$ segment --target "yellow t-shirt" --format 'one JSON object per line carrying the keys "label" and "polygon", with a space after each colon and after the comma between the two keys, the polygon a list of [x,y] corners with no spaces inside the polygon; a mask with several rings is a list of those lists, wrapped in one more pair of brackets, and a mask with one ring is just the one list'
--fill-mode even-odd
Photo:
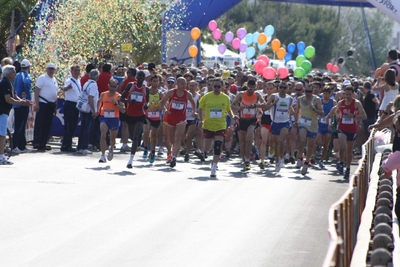
{"label": "yellow t-shirt", "polygon": [[230,110],[230,99],[226,94],[222,93],[216,96],[213,92],[209,92],[203,96],[200,100],[200,107],[204,112],[203,125],[203,129],[211,131],[215,131],[226,130],[227,127],[226,122],[226,116]]}

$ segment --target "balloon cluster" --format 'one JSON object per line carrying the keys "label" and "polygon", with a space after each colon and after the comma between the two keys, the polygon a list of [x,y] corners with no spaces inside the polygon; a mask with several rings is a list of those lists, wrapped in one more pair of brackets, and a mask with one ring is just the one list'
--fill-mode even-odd
{"label": "balloon cluster", "polygon": [[194,42],[200,38],[201,32],[199,28],[198,27],[194,27],[191,31],[191,36],[194,41],[193,40],[193,45],[190,46],[188,50],[189,55],[193,58],[195,58],[196,57],[198,53],[198,49]]}
{"label": "balloon cluster", "polygon": [[267,55],[260,55],[257,59],[254,64],[254,69],[258,74],[262,75],[265,79],[270,80],[274,79],[278,76],[280,79],[284,79],[288,77],[289,73],[289,72],[288,68],[284,67],[280,67],[276,70],[272,67],[269,66],[270,61]]}
{"label": "balloon cluster", "polygon": [[[296,77],[302,78],[306,76],[311,70],[312,68],[312,63],[307,59],[310,59],[315,56],[315,52],[316,52],[315,48],[312,46],[308,46],[306,47],[305,43],[301,41],[297,45],[298,55],[296,58],[296,68],[294,69],[294,73]],[[293,52],[291,53],[293,53],[296,47],[293,43],[292,43],[288,45],[288,50]],[[289,49],[290,46],[290,50]]]}

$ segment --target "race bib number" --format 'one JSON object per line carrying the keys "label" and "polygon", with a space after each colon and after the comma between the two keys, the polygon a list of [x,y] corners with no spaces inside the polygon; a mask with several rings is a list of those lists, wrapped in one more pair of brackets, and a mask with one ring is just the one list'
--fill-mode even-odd
{"label": "race bib number", "polygon": [[143,100],[143,94],[138,92],[132,92],[131,95],[131,100],[134,100],[138,102],[142,102]]}
{"label": "race bib number", "polygon": [[[320,117],[319,122],[322,124],[327,124],[326,119],[325,117]],[[329,121],[331,120],[330,118]]]}
{"label": "race bib number", "polygon": [[307,126],[311,126],[312,122],[312,119],[305,117],[301,117],[298,122],[300,124]]}
{"label": "race bib number", "polygon": [[159,118],[160,116],[160,111],[156,110],[152,110],[154,111],[148,111],[148,118]]}
{"label": "race bib number", "polygon": [[346,117],[342,117],[342,124],[354,124],[354,118]]}
{"label": "race bib number", "polygon": [[193,113],[193,109],[191,107],[187,107],[186,110],[186,116],[191,116]]}
{"label": "race bib number", "polygon": [[222,109],[210,109],[210,118],[222,118]]}
{"label": "race bib number", "polygon": [[256,113],[256,109],[252,108],[253,109],[248,108],[244,108],[243,110],[243,114],[250,115],[255,115]]}
{"label": "race bib number", "polygon": [[184,108],[184,102],[180,101],[177,101],[173,100],[171,104],[171,107],[174,109],[179,110],[183,110]]}
{"label": "race bib number", "polygon": [[115,118],[115,110],[104,110],[104,118]]}

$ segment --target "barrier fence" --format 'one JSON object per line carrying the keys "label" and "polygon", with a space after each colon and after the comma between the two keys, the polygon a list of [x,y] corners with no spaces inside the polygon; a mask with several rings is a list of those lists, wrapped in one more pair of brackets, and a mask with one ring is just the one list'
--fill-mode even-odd
{"label": "barrier fence", "polygon": [[366,198],[368,193],[369,177],[374,159],[375,155],[374,146],[374,141],[375,129],[367,141],[362,147],[363,153],[356,170],[349,180],[349,187],[341,198],[330,206],[328,222],[329,244],[328,251],[324,260],[323,267],[345,267],[350,266],[351,259],[357,238],[357,234],[360,223],[362,213],[365,207]]}

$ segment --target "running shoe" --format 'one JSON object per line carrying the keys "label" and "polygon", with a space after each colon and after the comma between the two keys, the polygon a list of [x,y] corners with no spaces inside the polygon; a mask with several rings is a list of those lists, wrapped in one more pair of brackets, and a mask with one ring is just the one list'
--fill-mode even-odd
{"label": "running shoe", "polygon": [[155,154],[151,153],[150,153],[149,157],[149,161],[150,163],[154,163],[155,159]]}
{"label": "running shoe", "polygon": [[184,157],[184,162],[189,162],[189,154],[185,154]]}
{"label": "running shoe", "polygon": [[315,158],[316,157],[312,156],[310,161],[311,165],[314,165],[316,162]]}
{"label": "running shoe", "polygon": [[296,162],[294,157],[292,156],[289,157],[289,161],[291,164],[295,164]]}
{"label": "running shoe", "polygon": [[124,144],[120,149],[121,152],[127,152],[131,151],[131,147],[130,147],[126,144]]}
{"label": "running shoe", "polygon": [[[31,153],[33,150],[29,148],[24,148],[26,149],[22,150],[22,153]],[[74,152],[76,152],[76,149],[74,149]]]}
{"label": "running shoe", "polygon": [[108,161],[111,161],[113,158],[113,150],[109,150],[107,157]]}
{"label": "running shoe", "polygon": [[280,163],[278,162],[276,162],[275,167],[275,172],[279,172],[281,168],[280,165]]}
{"label": "running shoe", "polygon": [[279,164],[280,168],[281,168],[285,167],[284,162],[284,160],[282,159],[280,159]]}
{"label": "running shoe", "polygon": [[161,156],[164,154],[164,149],[161,145],[158,150],[158,154],[156,155]]}
{"label": "running shoe", "polygon": [[349,179],[350,175],[350,169],[346,169],[344,175],[344,179],[347,180]]}
{"label": "running shoe", "polygon": [[344,168],[344,164],[343,163],[339,163],[339,167],[338,168],[339,174],[343,174]]}
{"label": "running shoe", "polygon": [[173,157],[170,163],[170,167],[172,168],[176,166],[176,157]]}
{"label": "running shoe", "polygon": [[321,169],[325,168],[325,166],[322,160],[321,159],[318,163],[320,168],[323,168]]}
{"label": "running shoe", "polygon": [[7,159],[8,158],[2,158],[4,159],[0,159],[0,165],[12,165],[15,164]]}
{"label": "running shoe", "polygon": [[171,163],[172,159],[172,155],[170,153],[169,155],[168,153],[167,158],[166,164],[167,164]]}
{"label": "running shoe", "polygon": [[106,160],[105,155],[101,155],[100,160],[99,158],[99,163],[106,163]]}
{"label": "running shoe", "polygon": [[14,154],[19,154],[24,153],[17,147],[13,149],[12,152]]}
{"label": "running shoe", "polygon": [[132,164],[133,160],[134,159],[130,158],[127,164],[127,168],[132,169]]}
{"label": "running shoe", "polygon": [[88,154],[92,154],[92,151],[91,151],[87,149],[86,149],[84,150],[83,150],[82,154],[87,155]]}
{"label": "running shoe", "polygon": [[248,162],[246,162],[245,165],[245,171],[250,171],[251,169],[250,163]]}
{"label": "running shoe", "polygon": [[211,169],[210,179],[211,178],[216,178],[216,176],[217,164],[212,164]]}
{"label": "running shoe", "polygon": [[264,169],[265,167],[264,162],[260,162],[259,165],[260,169]]}
{"label": "running shoe", "polygon": [[148,157],[148,150],[145,150],[143,153],[142,157],[145,159]]}
{"label": "running shoe", "polygon": [[299,169],[300,169],[303,164],[302,163],[302,159],[297,159],[297,161],[296,168]]}
{"label": "running shoe", "polygon": [[309,167],[308,164],[304,164],[302,169],[301,172],[301,173],[303,176],[306,175],[308,168]]}

